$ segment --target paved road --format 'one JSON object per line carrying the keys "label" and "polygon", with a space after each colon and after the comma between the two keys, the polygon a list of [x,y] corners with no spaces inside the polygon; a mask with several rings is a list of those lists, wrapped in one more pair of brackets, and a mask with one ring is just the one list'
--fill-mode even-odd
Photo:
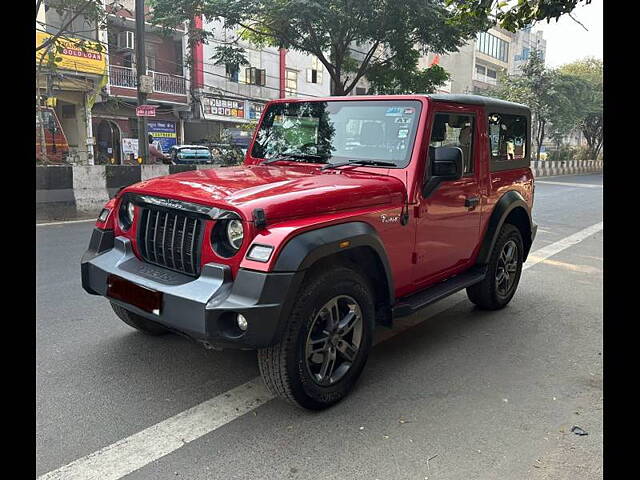
{"label": "paved road", "polygon": [[[572,235],[602,221],[602,175],[541,178],[536,187],[535,219],[540,229],[532,252],[532,265],[525,271],[515,298],[505,310],[488,313],[475,310],[462,292],[405,320],[397,330],[376,332],[379,339],[356,390],[342,403],[323,413],[303,412],[277,400],[261,399],[260,406],[243,415],[234,415],[190,442],[144,461],[145,453],[133,455],[119,443],[112,452],[122,455],[95,478],[119,478],[118,467],[138,460],[140,468],[130,468],[126,479],[472,479],[602,479],[602,229],[571,243]],[[71,478],[69,472],[87,473],[82,467],[56,470],[217,396],[224,402],[226,393],[258,376],[254,352],[210,352],[178,336],[149,338],[137,333],[117,319],[104,299],[85,294],[80,285],[79,260],[89,241],[91,222],[37,227],[37,449],[36,462],[37,476],[57,470],[58,478]],[[586,437],[569,433],[574,424],[589,432]]]}

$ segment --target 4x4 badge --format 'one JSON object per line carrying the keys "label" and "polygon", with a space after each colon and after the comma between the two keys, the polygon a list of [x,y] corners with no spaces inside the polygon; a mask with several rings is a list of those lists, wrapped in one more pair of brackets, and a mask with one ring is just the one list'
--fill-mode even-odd
{"label": "4x4 badge", "polygon": [[385,215],[387,214],[381,214],[380,217],[382,223],[394,223],[399,222],[400,217],[399,215],[389,216]]}

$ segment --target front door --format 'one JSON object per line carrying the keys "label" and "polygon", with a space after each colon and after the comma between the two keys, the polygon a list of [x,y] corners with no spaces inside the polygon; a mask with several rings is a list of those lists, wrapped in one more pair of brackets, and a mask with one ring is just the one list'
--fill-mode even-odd
{"label": "front door", "polygon": [[429,149],[426,161],[424,184],[431,178],[431,160],[438,148],[445,147],[459,147],[463,153],[463,175],[457,180],[442,181],[432,192],[419,192],[419,203],[417,207],[416,250],[414,257],[414,283],[418,288],[427,286],[461,272],[470,266],[471,258],[478,243],[481,214],[479,178],[478,117],[481,110],[475,107],[461,107],[457,105],[449,107],[445,106],[437,108],[431,119],[432,124]]}

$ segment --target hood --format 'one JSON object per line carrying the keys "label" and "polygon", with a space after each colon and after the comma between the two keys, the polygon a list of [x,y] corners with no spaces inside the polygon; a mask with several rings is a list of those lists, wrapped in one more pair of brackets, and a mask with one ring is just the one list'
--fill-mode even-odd
{"label": "hood", "polygon": [[404,196],[404,186],[400,180],[384,174],[388,170],[380,168],[380,173],[372,173],[347,169],[331,169],[323,171],[317,166],[301,165],[244,165],[236,167],[196,170],[155,178],[132,185],[127,190],[225,208],[234,207],[250,220],[254,208],[263,208],[268,222],[299,217],[331,213],[345,210],[396,204],[400,204]]}

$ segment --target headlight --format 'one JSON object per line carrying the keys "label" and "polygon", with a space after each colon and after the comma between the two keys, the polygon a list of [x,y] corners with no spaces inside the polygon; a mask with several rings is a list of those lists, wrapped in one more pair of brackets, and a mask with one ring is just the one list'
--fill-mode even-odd
{"label": "headlight", "polygon": [[120,205],[118,218],[119,216],[120,227],[125,231],[129,230],[133,223],[135,214],[135,205],[131,201],[127,200],[123,200]]}
{"label": "headlight", "polygon": [[241,247],[243,239],[243,226],[240,220],[235,219],[229,221],[227,225],[227,238],[231,246],[236,250],[237,250]]}
{"label": "headlight", "polygon": [[244,229],[243,224],[238,215],[232,212],[226,212],[225,216],[218,219],[211,233],[211,244],[214,251],[220,256],[224,258],[229,258],[235,255],[240,249],[243,243],[244,235]]}

